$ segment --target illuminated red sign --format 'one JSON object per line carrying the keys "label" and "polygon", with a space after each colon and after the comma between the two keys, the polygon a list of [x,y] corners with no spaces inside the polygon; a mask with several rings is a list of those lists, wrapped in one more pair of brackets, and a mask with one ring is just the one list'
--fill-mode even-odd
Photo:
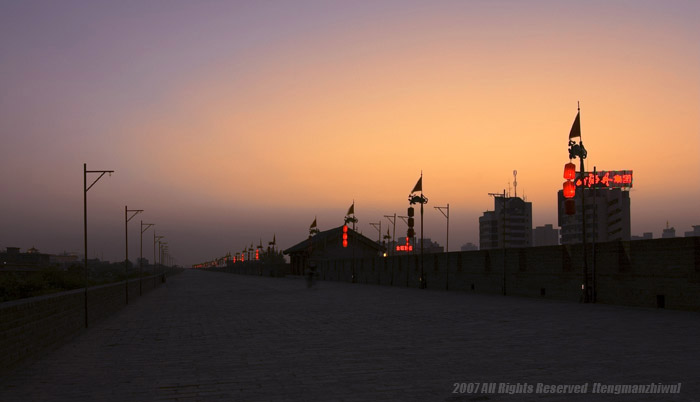
{"label": "illuminated red sign", "polygon": [[575,183],[577,187],[585,187],[590,188],[594,187],[603,188],[625,188],[627,189],[632,188],[633,180],[633,172],[630,170],[624,170],[622,171],[603,171],[594,173],[592,172],[586,172],[583,178],[579,177]]}
{"label": "illuminated red sign", "polygon": [[396,251],[403,251],[408,252],[413,250],[413,246],[410,244],[409,239],[407,236],[406,240],[406,244],[404,245],[396,245]]}

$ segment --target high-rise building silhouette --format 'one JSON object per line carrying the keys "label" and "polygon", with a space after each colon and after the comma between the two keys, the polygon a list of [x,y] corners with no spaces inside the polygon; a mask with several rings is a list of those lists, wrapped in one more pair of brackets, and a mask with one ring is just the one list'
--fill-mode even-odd
{"label": "high-rise building silhouette", "polygon": [[544,246],[559,245],[559,229],[554,228],[552,224],[546,224],[543,226],[539,226],[534,228],[532,232],[533,246]]}
{"label": "high-rise building silhouette", "polygon": [[587,242],[603,242],[617,240],[630,240],[631,234],[630,201],[629,191],[624,191],[618,187],[611,189],[578,189],[575,197],[576,213],[568,216],[565,212],[563,190],[558,190],[558,222],[561,229],[561,244],[568,244],[581,243],[583,239],[583,220],[581,198],[578,193],[585,190],[586,236]]}
{"label": "high-rise building silhouette", "polygon": [[686,237],[700,236],[700,225],[694,225],[692,226],[693,230],[691,231],[686,231],[684,234],[685,238]]}
{"label": "high-rise building silhouette", "polygon": [[676,236],[676,232],[674,227],[669,227],[668,223],[668,221],[666,226],[667,226],[662,232],[662,238],[675,238]]}
{"label": "high-rise building silhouette", "polygon": [[494,210],[485,212],[479,219],[480,239],[480,249],[487,249],[500,248],[504,247],[504,240],[506,248],[528,247],[532,246],[532,203],[524,201],[521,197],[506,197],[499,195],[494,197]]}

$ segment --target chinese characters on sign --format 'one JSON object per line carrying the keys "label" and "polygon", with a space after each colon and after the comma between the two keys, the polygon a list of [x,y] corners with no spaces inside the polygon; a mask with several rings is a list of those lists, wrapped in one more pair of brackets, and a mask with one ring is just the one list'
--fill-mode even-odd
{"label": "chinese characters on sign", "polygon": [[590,188],[594,187],[603,188],[620,188],[627,189],[632,188],[633,182],[633,174],[631,170],[624,170],[622,171],[603,171],[594,173],[592,172],[585,172],[582,178],[580,174],[575,183],[577,187],[585,187]]}
{"label": "chinese characters on sign", "polygon": [[406,240],[406,244],[404,245],[396,245],[396,251],[407,251],[405,252],[413,251],[413,246],[410,244],[409,239],[407,236]]}

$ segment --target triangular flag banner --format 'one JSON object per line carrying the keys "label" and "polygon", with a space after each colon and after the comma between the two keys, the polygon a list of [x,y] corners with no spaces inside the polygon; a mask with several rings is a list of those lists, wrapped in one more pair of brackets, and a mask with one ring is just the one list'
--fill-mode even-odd
{"label": "triangular flag banner", "polygon": [[317,227],[317,222],[316,217],[313,222],[310,226],[310,229],[316,227]]}
{"label": "triangular flag banner", "polygon": [[349,215],[354,214],[354,202],[349,208],[347,214],[345,215]]}
{"label": "triangular flag banner", "polygon": [[422,175],[421,177],[416,184],[412,191],[413,194],[413,192],[422,191]]}
{"label": "triangular flag banner", "polygon": [[581,135],[580,122],[580,111],[579,111],[572,126],[569,137],[570,139],[573,138],[580,137]]}

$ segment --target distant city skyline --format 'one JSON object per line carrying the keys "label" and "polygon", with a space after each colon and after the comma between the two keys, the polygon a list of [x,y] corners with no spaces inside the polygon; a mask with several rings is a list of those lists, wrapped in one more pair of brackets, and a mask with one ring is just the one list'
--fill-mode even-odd
{"label": "distant city skyline", "polygon": [[[349,205],[355,200],[359,231],[374,239],[376,231],[369,224],[389,214],[405,214],[408,194],[423,170],[426,204],[425,235],[445,246],[445,217],[431,207],[450,204],[450,248],[456,252],[463,243],[479,243],[478,217],[492,206],[491,192],[507,190],[517,168],[518,193],[532,202],[532,227],[557,223],[557,191],[561,189],[563,164],[568,162],[567,137],[580,100],[582,139],[588,151],[587,170],[634,170],[634,187],[631,193],[631,235],[653,232],[658,239],[668,220],[680,236],[700,223],[698,176],[700,172],[700,46],[700,4],[694,1],[581,2],[567,1],[493,2],[427,1],[325,2],[196,2],[100,3],[73,0],[0,3],[0,112],[2,195],[0,247],[37,248],[46,253],[82,252],[82,163],[93,169],[114,169],[114,175],[102,179],[88,194],[89,253],[115,262],[124,258],[123,206],[145,210],[138,218],[153,223],[179,264],[189,265],[276,238],[279,250],[300,242],[315,216],[322,231],[340,225]],[[130,260],[138,258],[138,224],[129,229]],[[144,240],[144,257],[152,258],[152,231]],[[397,236],[406,228],[397,223]]]}

